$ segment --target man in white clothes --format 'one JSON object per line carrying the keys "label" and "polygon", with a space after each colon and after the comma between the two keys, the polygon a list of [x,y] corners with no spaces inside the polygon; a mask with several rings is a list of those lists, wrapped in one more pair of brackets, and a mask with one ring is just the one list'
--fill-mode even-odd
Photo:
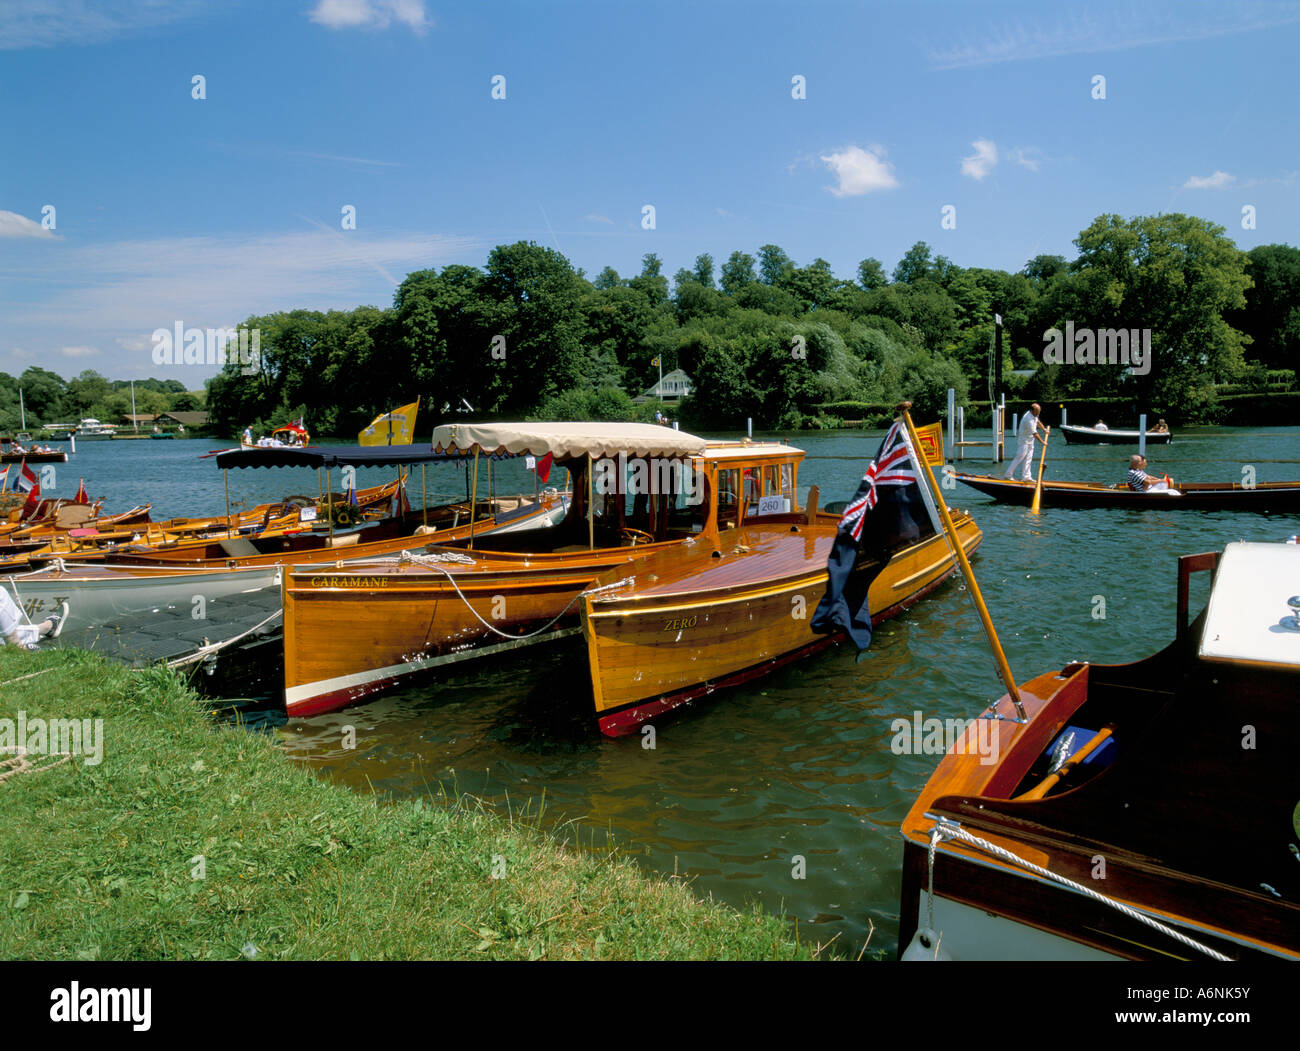
{"label": "man in white clothes", "polygon": [[51,615],[39,625],[24,623],[25,617],[6,589],[0,586],[0,642],[26,649],[35,649],[37,639],[48,636],[57,637],[61,632],[63,623],[68,613],[68,603],[62,603],[59,612]]}
{"label": "man in white clothes", "polygon": [[1018,468],[1022,469],[1022,479],[1027,482],[1032,481],[1031,472],[1035,440],[1042,441],[1037,434],[1041,430],[1046,433],[1039,420],[1041,406],[1035,402],[1020,420],[1017,436],[1018,442],[1018,451],[1005,476],[1013,480]]}

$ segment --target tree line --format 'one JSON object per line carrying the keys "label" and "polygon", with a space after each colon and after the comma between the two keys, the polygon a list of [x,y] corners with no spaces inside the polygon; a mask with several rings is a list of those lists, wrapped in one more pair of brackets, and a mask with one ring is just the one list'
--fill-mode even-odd
{"label": "tree line", "polygon": [[[720,266],[706,253],[668,279],[658,254],[645,254],[639,274],[624,277],[608,266],[591,279],[556,250],[525,241],[492,249],[484,267],[454,265],[409,273],[388,306],[326,312],[298,310],[248,318],[244,326],[261,330],[261,356],[253,368],[233,361],[206,384],[213,429],[227,435],[304,416],[314,435],[352,436],[377,413],[421,397],[421,429],[460,413],[478,418],[645,419],[659,407],[631,402],[663,373],[680,366],[691,378],[695,392],[673,411],[696,428],[792,428],[860,418],[901,399],[911,400],[924,418],[937,417],[952,386],[962,402],[987,398],[995,314],[1002,317],[1005,353],[1000,387],[1016,399],[1124,398],[1142,409],[1158,408],[1175,423],[1214,420],[1225,392],[1290,390],[1300,342],[1300,250],[1280,243],[1241,252],[1217,224],[1181,213],[1147,217],[1100,216],[1075,238],[1076,256],[1038,255],[1017,272],[957,265],[920,241],[889,272],[877,258],[864,258],[851,278],[837,277],[823,258],[801,267],[776,244],[732,253]],[[1078,329],[1150,329],[1154,366],[1143,375],[1118,366],[1046,364],[1043,333],[1069,321]],[[0,375],[0,415],[4,410],[4,377]]]}
{"label": "tree line", "polygon": [[[76,423],[83,418],[92,417],[107,423],[119,423],[122,417],[132,411],[131,380],[107,380],[96,371],[86,370],[68,382],[53,371],[32,365],[16,377],[0,371],[0,434],[12,434],[21,429],[24,413],[28,430],[37,430],[52,423]],[[134,381],[136,412],[140,414],[202,410],[204,394],[189,392],[179,380],[144,379]]]}

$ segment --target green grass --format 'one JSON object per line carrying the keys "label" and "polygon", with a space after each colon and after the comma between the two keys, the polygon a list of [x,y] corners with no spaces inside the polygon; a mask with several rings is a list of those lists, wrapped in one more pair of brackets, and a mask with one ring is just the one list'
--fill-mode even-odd
{"label": "green grass", "polygon": [[273,738],[214,723],[198,697],[177,676],[161,668],[132,672],[76,650],[30,653],[0,646],[0,718],[103,718],[103,762],[90,767],[81,760],[0,781],[0,957],[8,959],[600,959],[799,959],[817,955],[817,948],[799,944],[785,921],[754,906],[748,913],[701,900],[677,879],[646,877],[627,858],[566,849],[531,819],[506,818],[461,800],[441,798],[391,803],[319,780],[279,752]]}

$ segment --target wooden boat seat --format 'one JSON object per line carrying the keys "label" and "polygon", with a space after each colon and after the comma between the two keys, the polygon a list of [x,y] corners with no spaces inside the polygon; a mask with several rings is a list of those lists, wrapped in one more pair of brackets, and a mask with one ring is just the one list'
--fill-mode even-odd
{"label": "wooden boat seat", "polygon": [[67,530],[83,526],[95,517],[93,509],[89,504],[72,504],[59,507],[56,512],[54,525],[56,529]]}

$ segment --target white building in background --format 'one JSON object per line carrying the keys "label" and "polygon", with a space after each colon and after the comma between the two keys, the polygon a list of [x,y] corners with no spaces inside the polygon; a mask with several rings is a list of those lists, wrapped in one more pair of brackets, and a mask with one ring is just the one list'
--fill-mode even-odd
{"label": "white building in background", "polygon": [[634,403],[640,403],[662,399],[666,403],[675,404],[691,393],[692,385],[690,378],[682,369],[678,368],[666,374],[642,395],[633,399]]}

